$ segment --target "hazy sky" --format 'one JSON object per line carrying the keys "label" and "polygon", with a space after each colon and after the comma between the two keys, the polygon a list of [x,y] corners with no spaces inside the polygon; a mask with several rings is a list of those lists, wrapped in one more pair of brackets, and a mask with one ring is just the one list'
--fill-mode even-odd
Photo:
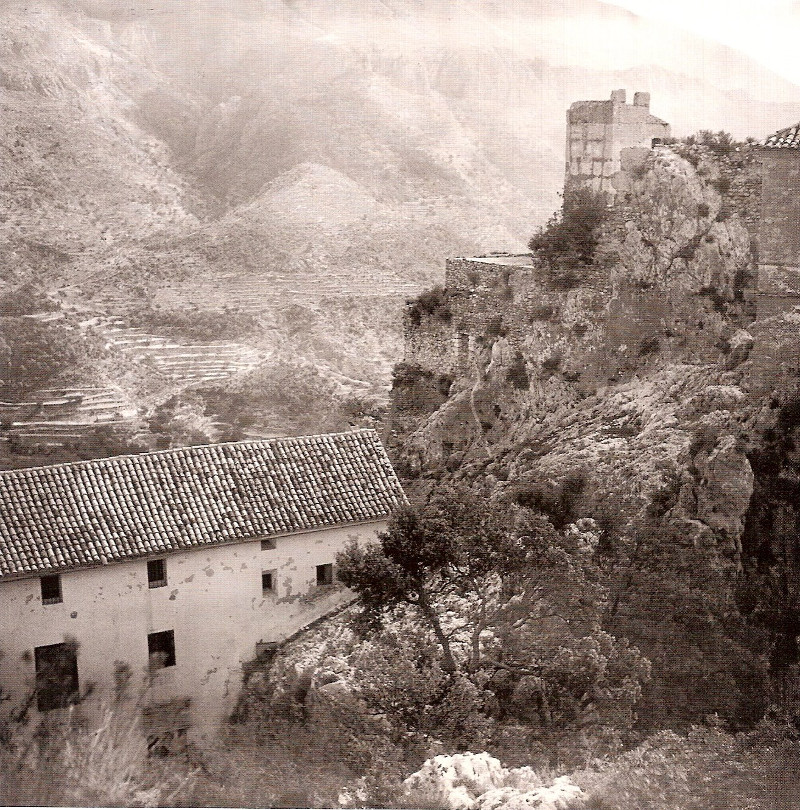
{"label": "hazy sky", "polygon": [[760,63],[795,83],[800,84],[800,61],[797,57],[797,49],[800,38],[800,3],[796,0],[612,0],[602,0],[609,4],[630,10],[637,14],[654,20],[668,22],[702,36],[742,50]]}

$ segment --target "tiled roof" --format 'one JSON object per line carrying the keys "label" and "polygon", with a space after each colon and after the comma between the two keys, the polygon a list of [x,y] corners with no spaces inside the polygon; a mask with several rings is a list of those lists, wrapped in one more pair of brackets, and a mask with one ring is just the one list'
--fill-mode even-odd
{"label": "tiled roof", "polygon": [[221,444],[0,472],[0,577],[105,564],[137,557],[376,519],[386,516],[405,496],[376,433],[368,429],[345,433]]}
{"label": "tiled roof", "polygon": [[763,145],[768,148],[783,148],[800,149],[800,122],[796,125],[780,130],[767,138]]}

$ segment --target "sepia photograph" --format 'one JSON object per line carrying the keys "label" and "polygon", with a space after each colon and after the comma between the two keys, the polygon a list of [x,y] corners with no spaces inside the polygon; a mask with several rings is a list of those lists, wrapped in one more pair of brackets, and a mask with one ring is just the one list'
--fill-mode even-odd
{"label": "sepia photograph", "polygon": [[799,0],[0,0],[0,807],[395,808],[441,810],[800,810],[800,74]]}

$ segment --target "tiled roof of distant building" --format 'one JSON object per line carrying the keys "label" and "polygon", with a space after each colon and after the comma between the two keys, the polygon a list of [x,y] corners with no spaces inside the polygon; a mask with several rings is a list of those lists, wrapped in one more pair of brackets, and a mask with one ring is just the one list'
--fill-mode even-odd
{"label": "tiled roof of distant building", "polygon": [[406,498],[376,432],[369,429],[344,433],[219,444],[0,472],[0,577],[29,574],[100,565],[144,556],[380,519]]}
{"label": "tiled roof of distant building", "polygon": [[768,148],[783,148],[800,149],[800,123],[780,130],[767,138],[763,145]]}

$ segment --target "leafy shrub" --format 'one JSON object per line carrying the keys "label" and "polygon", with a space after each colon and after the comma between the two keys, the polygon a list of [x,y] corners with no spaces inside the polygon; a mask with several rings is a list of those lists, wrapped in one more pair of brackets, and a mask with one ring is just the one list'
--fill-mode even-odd
{"label": "leafy shrub", "polygon": [[562,359],[560,354],[556,352],[544,359],[541,364],[543,370],[552,373],[557,372],[561,365]]}
{"label": "leafy shrub", "polygon": [[727,299],[713,286],[703,286],[697,293],[698,296],[707,296],[710,300],[715,310],[721,314],[725,314],[726,312]]}
{"label": "leafy shrub", "polygon": [[584,476],[579,472],[574,472],[566,476],[560,484],[553,485],[545,482],[526,485],[519,488],[514,495],[514,499],[517,504],[545,515],[557,529],[562,528],[577,518],[575,507],[577,498],[584,490],[587,482]]}
{"label": "leafy shrub", "polygon": [[392,377],[392,390],[407,387],[411,387],[421,380],[432,376],[429,371],[416,364],[407,363],[401,361],[393,366]]}
{"label": "leafy shrub", "polygon": [[673,810],[697,810],[703,808],[745,808],[752,810],[770,810],[777,807],[796,807],[800,798],[800,790],[793,773],[800,757],[797,742],[782,740],[773,745],[758,746],[750,735],[734,735],[713,727],[694,727],[685,737],[668,731],[658,732],[633,750],[608,763],[593,765],[590,769],[574,774],[573,779],[589,794],[588,801],[576,804],[574,810],[639,810],[643,808],[669,808]]}
{"label": "leafy shrub", "polygon": [[524,357],[520,352],[517,352],[511,365],[507,371],[506,379],[515,387],[520,390],[528,390],[530,382]]}
{"label": "leafy shrub", "polygon": [[715,132],[708,130],[701,130],[698,134],[697,141],[700,145],[708,147],[713,152],[718,155],[726,155],[735,150],[737,144],[730,133],[722,130]]}
{"label": "leafy shrub", "polygon": [[529,247],[545,268],[550,282],[557,289],[570,289],[579,285],[584,272],[593,265],[602,228],[608,218],[608,210],[604,196],[585,188],[578,188],[565,196],[561,211],[556,213],[541,230],[530,239]]}
{"label": "leafy shrub", "polygon": [[80,333],[60,323],[43,323],[25,318],[8,317],[0,320],[0,397],[15,399],[35,389],[45,387],[60,375],[68,371],[73,371],[86,360],[89,346]]}
{"label": "leafy shrub", "polygon": [[148,757],[147,739],[140,725],[138,705],[129,701],[116,700],[102,709],[97,727],[87,727],[81,718],[80,708],[59,723],[44,718],[35,726],[26,709],[32,701],[26,700],[0,722],[0,802],[5,806],[166,806],[189,801],[196,773],[184,758],[161,761]]}
{"label": "leafy shrub", "polygon": [[393,399],[395,406],[401,409],[420,410],[432,412],[438,408],[447,397],[454,379],[448,374],[433,375],[434,373],[416,364],[402,362],[394,365],[392,384]]}
{"label": "leafy shrub", "polygon": [[639,344],[638,353],[640,357],[642,357],[654,354],[658,352],[660,348],[660,342],[658,336],[653,335],[642,339]]}
{"label": "leafy shrub", "polygon": [[439,285],[422,293],[415,299],[408,302],[408,314],[411,321],[415,326],[420,326],[423,317],[434,317],[446,323],[450,322],[452,318],[452,313],[449,307],[446,290]]}
{"label": "leafy shrub", "polygon": [[730,178],[726,175],[722,175],[714,180],[713,180],[711,184],[719,193],[724,195],[730,191],[731,187],[731,182]]}
{"label": "leafy shrub", "polygon": [[161,309],[148,302],[140,306],[136,307],[129,312],[127,318],[131,325],[154,330],[167,330],[191,340],[202,341],[229,340],[243,337],[253,332],[259,325],[258,318],[252,314],[235,309],[221,310],[195,309]]}
{"label": "leafy shrub", "polygon": [[14,317],[58,310],[58,304],[49,298],[43,290],[30,283],[26,283],[5,293],[0,296],[0,317]]}

